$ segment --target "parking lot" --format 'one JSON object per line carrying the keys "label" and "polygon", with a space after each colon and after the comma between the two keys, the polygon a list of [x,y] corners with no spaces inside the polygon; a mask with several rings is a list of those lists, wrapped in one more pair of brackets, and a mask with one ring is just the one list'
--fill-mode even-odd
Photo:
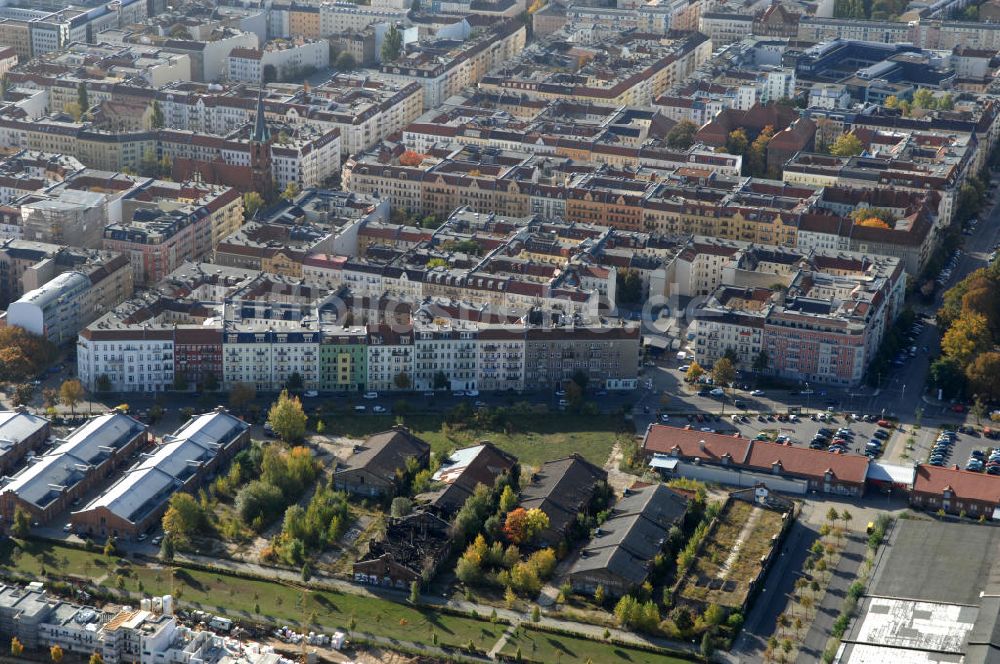
{"label": "parking lot", "polygon": [[[866,445],[880,428],[875,422],[856,421],[840,415],[829,416],[829,421],[814,420],[811,416],[802,416],[782,421],[775,415],[768,416],[758,415],[738,415],[741,421],[734,421],[731,414],[726,416],[714,415],[702,415],[702,422],[696,415],[669,415],[665,422],[660,415],[661,423],[671,426],[683,427],[689,426],[693,429],[710,430],[725,434],[737,433],[748,438],[755,438],[762,434],[770,440],[785,437],[778,442],[786,442],[795,446],[807,447],[821,429],[829,429],[834,433],[826,437],[829,444],[836,437],[835,432],[841,428],[849,428],[853,435],[843,437],[845,451],[864,454]],[[900,436],[892,430],[891,436]],[[888,449],[884,443],[882,450]],[[825,444],[821,449],[828,449]]]}
{"label": "parking lot", "polygon": [[[995,466],[998,470],[991,470],[991,474],[1000,474],[1000,458],[997,464],[990,463],[990,453],[992,449],[1000,448],[1000,440],[988,438],[977,427],[970,427],[961,432],[955,427],[948,428],[954,432],[951,443],[945,446],[946,450],[936,461],[935,465],[951,466],[956,465],[964,469],[974,470],[978,468],[966,468],[974,453],[981,454],[982,467],[977,469],[981,472],[986,472],[988,466]],[[914,461],[925,463],[930,462],[942,429],[936,428],[922,429],[914,435],[916,442],[910,455]]]}

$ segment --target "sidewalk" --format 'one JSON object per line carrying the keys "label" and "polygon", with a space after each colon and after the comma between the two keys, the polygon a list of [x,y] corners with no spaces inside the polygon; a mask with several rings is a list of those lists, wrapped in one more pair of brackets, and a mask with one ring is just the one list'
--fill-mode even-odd
{"label": "sidewalk", "polygon": [[800,647],[796,661],[799,664],[814,664],[819,661],[831,635],[834,622],[838,617],[849,587],[857,578],[860,567],[864,559],[867,543],[867,539],[856,533],[852,533],[847,536],[844,548],[836,568],[833,572],[827,591],[817,606],[815,616]]}

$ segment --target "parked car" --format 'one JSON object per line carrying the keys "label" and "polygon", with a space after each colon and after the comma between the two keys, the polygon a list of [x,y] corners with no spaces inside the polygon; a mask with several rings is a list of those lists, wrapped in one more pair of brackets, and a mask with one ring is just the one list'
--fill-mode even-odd
{"label": "parked car", "polygon": [[372,409],[374,413],[379,414],[383,414],[387,412],[386,408],[380,405],[375,405]]}
{"label": "parked car", "polygon": [[764,391],[759,389],[757,389],[750,392],[751,396],[757,397],[764,396]]}
{"label": "parked car", "polygon": [[313,398],[318,396],[318,391],[314,390],[308,390],[303,393],[303,396],[309,398]]}
{"label": "parked car", "polygon": [[364,399],[369,400],[373,400],[378,398],[378,393],[373,391],[369,391],[371,392],[366,392],[363,396]]}
{"label": "parked car", "polygon": [[721,388],[714,388],[710,391],[710,395],[716,397],[720,397],[724,396],[724,390]]}

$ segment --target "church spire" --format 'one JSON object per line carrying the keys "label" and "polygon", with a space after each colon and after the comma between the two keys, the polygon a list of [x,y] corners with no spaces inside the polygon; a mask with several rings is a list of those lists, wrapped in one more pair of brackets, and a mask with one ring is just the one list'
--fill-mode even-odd
{"label": "church spire", "polygon": [[252,140],[261,143],[267,143],[270,139],[270,133],[265,118],[263,98],[264,85],[261,85],[258,95],[256,111],[256,115],[253,133]]}

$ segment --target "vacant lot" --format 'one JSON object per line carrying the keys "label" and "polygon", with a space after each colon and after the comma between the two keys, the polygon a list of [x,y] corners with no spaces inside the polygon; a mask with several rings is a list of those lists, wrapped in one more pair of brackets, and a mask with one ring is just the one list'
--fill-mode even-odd
{"label": "vacant lot", "polygon": [[[431,415],[407,415],[403,422],[419,436],[428,442],[434,451],[444,451],[475,444],[486,439],[519,458],[523,467],[537,466],[546,461],[564,457],[576,452],[597,465],[603,465],[609,456],[616,437],[625,431],[623,421],[618,417],[602,415],[589,416],[559,413],[554,414],[518,416],[512,430],[500,431],[453,425],[447,427],[443,416]],[[325,434],[360,438],[392,427],[396,421],[394,415],[346,418],[337,418],[326,424]]]}
{"label": "vacant lot", "polygon": [[722,514],[715,530],[710,535],[702,551],[683,580],[679,595],[681,600],[705,605],[716,604],[725,607],[740,607],[749,591],[749,584],[757,575],[760,569],[760,560],[772,547],[772,537],[780,532],[782,525],[782,514],[741,501],[733,500]]}

